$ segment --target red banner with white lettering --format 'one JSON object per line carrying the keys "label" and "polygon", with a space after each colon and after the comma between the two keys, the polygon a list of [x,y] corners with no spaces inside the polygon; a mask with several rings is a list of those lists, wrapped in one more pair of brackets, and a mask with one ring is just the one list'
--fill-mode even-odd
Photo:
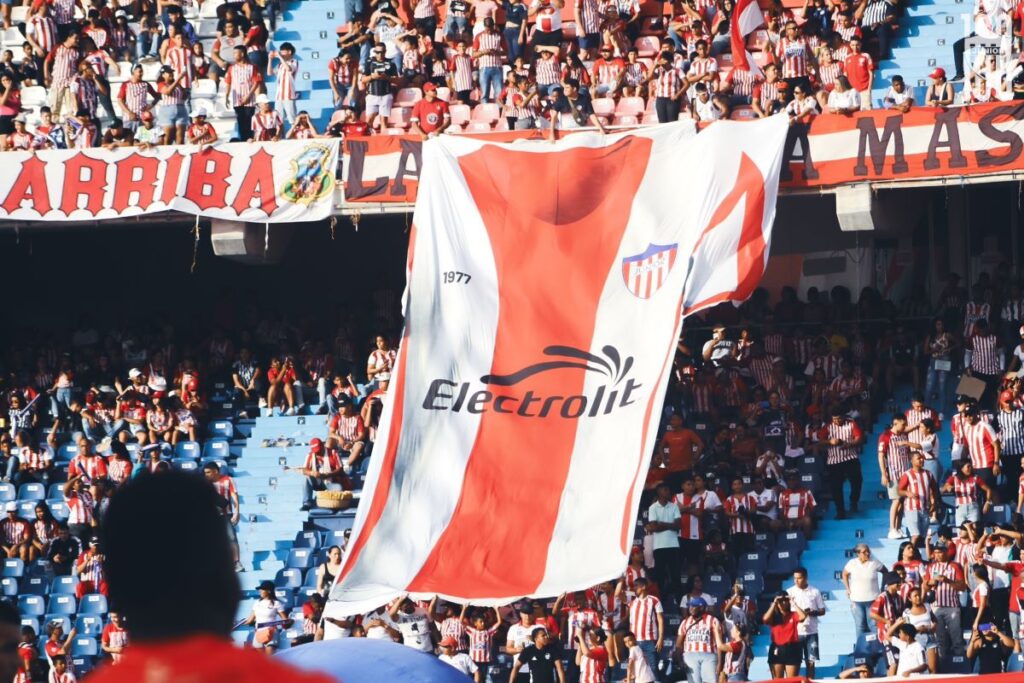
{"label": "red banner with white lettering", "polygon": [[292,222],[321,220],[332,214],[338,151],[337,139],[254,143],[229,143],[208,147],[183,146],[177,147],[65,150],[4,153],[0,173],[0,218],[30,221],[69,221],[123,218],[171,210],[189,214],[231,220],[258,222]]}
{"label": "red banner with white lettering", "polygon": [[[782,179],[781,188],[823,187],[882,180],[914,180],[933,177],[952,177],[984,175],[1024,169],[1024,102],[1010,101],[944,109],[917,107],[905,113],[894,110],[876,110],[849,115],[820,115],[808,126],[792,125],[785,168],[789,171]],[[343,151],[343,174],[346,202],[414,203],[421,163],[421,141],[413,136],[379,136],[346,140]],[[479,137],[501,141],[541,137],[541,131],[485,134]]]}

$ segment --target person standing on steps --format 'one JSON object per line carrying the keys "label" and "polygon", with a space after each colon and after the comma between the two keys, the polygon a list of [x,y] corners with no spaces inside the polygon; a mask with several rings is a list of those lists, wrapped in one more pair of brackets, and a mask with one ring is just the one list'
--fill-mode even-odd
{"label": "person standing on steps", "polygon": [[864,436],[857,424],[838,409],[832,409],[830,422],[823,427],[819,434],[820,441],[826,449],[826,465],[833,497],[837,510],[836,519],[847,519],[847,514],[842,487],[846,481],[850,481],[850,513],[857,513],[863,480],[859,451],[864,442]]}
{"label": "person standing on steps", "polygon": [[851,610],[853,614],[856,630],[858,634],[870,632],[869,619],[870,607],[879,594],[879,575],[887,573],[886,566],[872,556],[871,551],[867,544],[861,543],[854,548],[855,557],[848,561],[842,572],[842,581],[846,589],[847,595],[851,602]]}
{"label": "person standing on steps", "polygon": [[821,592],[809,584],[807,570],[803,567],[798,567],[793,574],[794,585],[787,589],[787,593],[790,597],[792,604],[806,615],[806,619],[798,623],[797,630],[803,658],[806,663],[806,674],[808,678],[813,678],[815,674],[815,664],[819,656],[818,618],[826,613],[826,606]]}

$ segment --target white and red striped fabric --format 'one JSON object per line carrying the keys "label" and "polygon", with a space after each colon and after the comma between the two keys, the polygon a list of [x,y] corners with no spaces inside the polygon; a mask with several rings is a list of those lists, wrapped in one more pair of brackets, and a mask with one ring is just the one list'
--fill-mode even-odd
{"label": "white and red striped fabric", "polygon": [[729,517],[730,533],[735,534],[753,534],[755,531],[751,520],[753,514],[757,508],[757,498],[751,492],[738,495],[731,495],[724,501],[723,506],[725,511],[728,515],[739,514],[741,507],[745,512],[750,513],[750,516],[741,515],[734,517]]}
{"label": "white and red striped fabric", "polygon": [[964,478],[956,474],[948,478],[946,484],[952,486],[955,497],[955,501],[957,505],[977,504],[979,500],[979,485],[982,481],[975,475]]}
{"label": "white and red striped fabric", "polygon": [[930,493],[935,483],[931,473],[925,470],[916,471],[911,469],[902,474],[898,484],[899,488],[907,491],[908,495],[905,500],[907,511],[925,511],[929,510]]}
{"label": "white and red striped fabric", "polygon": [[663,608],[659,599],[651,594],[642,598],[637,596],[629,605],[629,622],[630,628],[638,641],[654,641],[658,638],[657,615],[663,613]]}
{"label": "white and red striped fabric", "polygon": [[719,630],[720,626],[717,618],[709,614],[704,614],[699,617],[687,616],[680,625],[678,633],[683,639],[682,649],[683,653],[711,653],[716,652],[715,632]]}
{"label": "white and red striped fabric", "polygon": [[733,20],[730,26],[730,36],[731,50],[734,68],[746,71],[759,71],[759,68],[754,61],[751,54],[747,51],[745,42],[748,35],[764,25],[764,16],[756,0],[738,0],[734,7],[733,14]]}
{"label": "white and red striped fabric", "polygon": [[[582,132],[557,141],[492,142],[481,138],[445,136],[425,141],[404,301],[405,329],[350,543],[327,609],[327,616],[369,611],[402,593],[429,595],[475,605],[506,604],[512,598],[581,590],[622,575],[632,544],[636,514],[683,316],[721,302],[745,300],[760,282],[767,258],[787,119],[775,117],[752,122],[724,122],[697,135],[692,120],[610,135]],[[621,265],[656,245],[677,250],[674,264],[645,299],[631,290]],[[529,523],[511,524],[494,510],[530,510]],[[544,452],[544,458],[522,458],[520,454]]]}

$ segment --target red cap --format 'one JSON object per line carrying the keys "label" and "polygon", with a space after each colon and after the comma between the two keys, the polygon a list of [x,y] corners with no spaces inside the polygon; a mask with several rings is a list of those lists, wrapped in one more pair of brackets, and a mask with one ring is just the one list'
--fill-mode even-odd
{"label": "red cap", "polygon": [[1007,390],[1000,393],[999,398],[1000,402],[1005,403],[1009,403],[1013,401],[1015,397],[1012,391]]}
{"label": "red cap", "polygon": [[422,88],[423,92],[429,92],[437,90],[437,86],[432,82],[428,82],[423,84]]}
{"label": "red cap", "polygon": [[599,51],[612,51],[613,53],[614,49],[611,44],[605,44],[600,47]]}
{"label": "red cap", "polygon": [[198,390],[199,386],[197,379],[193,379],[188,382],[187,387],[188,391],[194,392]]}
{"label": "red cap", "polygon": [[937,67],[929,74],[929,78],[936,79],[946,79],[946,73],[944,69],[940,67]]}
{"label": "red cap", "polygon": [[152,112],[147,110],[147,111],[142,112],[141,116],[141,120],[145,121],[152,120],[153,116]]}
{"label": "red cap", "polygon": [[321,450],[323,447],[323,443],[321,439],[317,438],[314,438],[310,440],[309,444],[312,450],[317,451]]}
{"label": "red cap", "polygon": [[446,636],[441,640],[440,645],[442,647],[450,647],[455,648],[458,644],[454,638],[450,636]]}

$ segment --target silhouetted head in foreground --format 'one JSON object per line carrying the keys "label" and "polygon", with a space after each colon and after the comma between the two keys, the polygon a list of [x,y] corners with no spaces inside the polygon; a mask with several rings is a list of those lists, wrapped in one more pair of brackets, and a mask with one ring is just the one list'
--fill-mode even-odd
{"label": "silhouetted head in foreground", "polygon": [[105,550],[109,593],[113,609],[125,616],[134,641],[168,639],[203,633],[223,637],[229,637],[240,594],[231,549],[218,507],[218,494],[208,482],[194,474],[172,471],[138,478],[125,485],[112,497],[103,525],[102,546]]}

